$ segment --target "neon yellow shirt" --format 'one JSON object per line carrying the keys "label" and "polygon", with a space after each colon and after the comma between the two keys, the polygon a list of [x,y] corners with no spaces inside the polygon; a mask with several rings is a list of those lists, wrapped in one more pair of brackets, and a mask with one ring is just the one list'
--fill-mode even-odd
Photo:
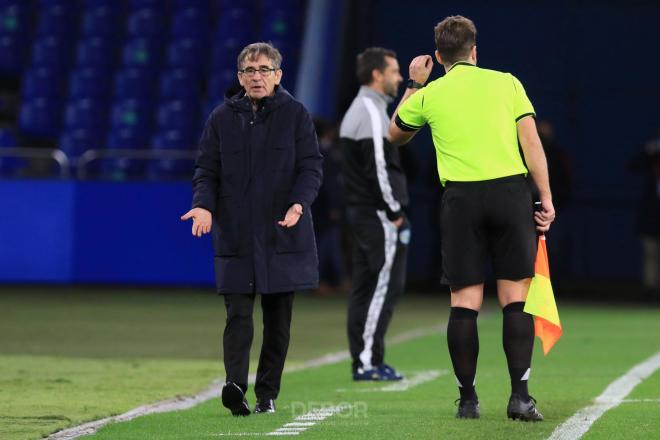
{"label": "neon yellow shirt", "polygon": [[535,116],[534,109],[520,81],[511,74],[480,68],[464,62],[454,64],[446,75],[430,83],[408,98],[398,110],[397,123],[403,130],[416,130],[429,123],[436,151],[438,173],[443,185],[448,181],[480,181],[527,173],[518,145],[517,120],[529,115]]}

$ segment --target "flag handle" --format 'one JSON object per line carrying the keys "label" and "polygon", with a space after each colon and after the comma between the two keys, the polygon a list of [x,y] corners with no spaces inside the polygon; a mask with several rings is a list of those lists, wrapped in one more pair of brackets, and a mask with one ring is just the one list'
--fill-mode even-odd
{"label": "flag handle", "polygon": [[[542,205],[541,201],[535,201],[533,204],[533,211],[536,212],[540,212],[542,209]],[[537,238],[544,237],[545,235],[546,234],[542,231],[538,231],[536,232]]]}

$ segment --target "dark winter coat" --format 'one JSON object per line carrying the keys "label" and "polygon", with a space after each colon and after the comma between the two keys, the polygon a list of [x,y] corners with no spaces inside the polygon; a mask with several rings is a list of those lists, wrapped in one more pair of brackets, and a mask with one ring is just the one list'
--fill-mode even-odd
{"label": "dark winter coat", "polygon": [[[322,160],[312,120],[307,110],[282,87],[278,87],[274,96],[263,99],[255,113],[248,97],[242,92],[226,100],[211,113],[201,136],[193,181],[193,206],[209,210],[213,215],[212,235],[215,254],[215,270],[218,293],[273,293],[315,288],[318,284],[318,259],[310,206],[317,195],[322,179]],[[295,227],[289,229],[281,227],[277,222],[283,220],[288,209],[294,202],[303,205],[303,214]]]}

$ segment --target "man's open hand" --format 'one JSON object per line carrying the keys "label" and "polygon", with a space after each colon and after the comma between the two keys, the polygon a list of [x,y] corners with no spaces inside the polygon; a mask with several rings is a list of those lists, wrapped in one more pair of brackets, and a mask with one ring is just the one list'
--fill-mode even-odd
{"label": "man's open hand", "polygon": [[294,227],[296,225],[303,213],[302,205],[296,203],[292,205],[287,211],[284,220],[278,222],[279,225],[283,227],[290,228]]}
{"label": "man's open hand", "polygon": [[193,219],[192,231],[192,235],[199,237],[210,232],[211,231],[212,215],[208,210],[201,208],[193,208],[181,217],[181,220],[187,220],[191,218]]}

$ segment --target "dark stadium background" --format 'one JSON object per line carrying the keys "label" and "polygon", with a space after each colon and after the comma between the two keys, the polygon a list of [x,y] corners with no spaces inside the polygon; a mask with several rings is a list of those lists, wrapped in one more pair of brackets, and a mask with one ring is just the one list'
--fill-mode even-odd
{"label": "dark stadium background", "polygon": [[[658,200],[647,191],[654,161],[658,161],[660,126],[660,3],[653,1],[453,1],[151,0],[0,0],[0,284],[84,284],[212,286],[211,241],[194,239],[178,217],[188,209],[195,142],[206,117],[234,81],[236,56],[243,45],[258,40],[272,41],[284,53],[284,86],[303,101],[331,134],[358,88],[354,74],[355,54],[372,44],[395,49],[405,78],[411,57],[433,51],[433,26],[446,15],[463,14],[476,21],[479,66],[512,72],[521,80],[537,110],[538,119],[555,127],[551,166],[558,218],[549,235],[553,276],[559,295],[600,295],[607,291],[637,297],[643,294],[641,233],[659,236]],[[425,130],[406,151],[410,171],[412,240],[409,267],[411,289],[438,291],[439,266],[437,214],[440,192],[430,135]],[[338,186],[330,181],[315,211],[319,228],[336,227],[346,249],[348,240],[340,220],[327,218],[331,209],[341,210]],[[329,284],[340,288],[346,267],[343,274],[330,273]],[[441,74],[441,66],[435,65],[433,79]],[[59,167],[53,158],[69,160]]]}

